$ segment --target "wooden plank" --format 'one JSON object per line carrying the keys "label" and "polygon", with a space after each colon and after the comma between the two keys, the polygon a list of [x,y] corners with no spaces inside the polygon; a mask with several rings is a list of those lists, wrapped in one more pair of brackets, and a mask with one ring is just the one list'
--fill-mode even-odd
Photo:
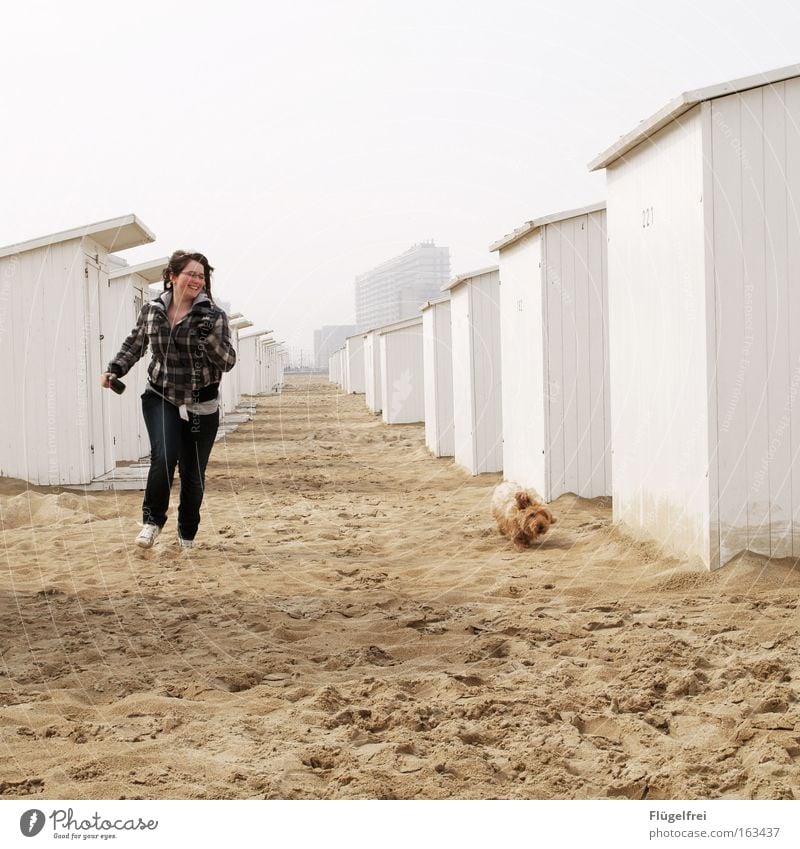
{"label": "wooden plank", "polygon": [[789,557],[792,553],[792,498],[791,487],[792,445],[790,425],[790,411],[791,373],[789,340],[793,327],[790,321],[789,283],[787,275],[786,112],[783,83],[764,91],[763,129],[765,138],[764,152],[765,260],[766,308],[766,344],[768,443],[766,460],[769,464],[769,550],[772,557]]}
{"label": "wooden plank", "polygon": [[575,329],[576,370],[572,381],[576,395],[577,429],[575,450],[576,460],[576,494],[591,498],[592,460],[591,444],[592,430],[592,392],[591,379],[592,333],[590,310],[590,285],[588,216],[572,219],[573,235],[572,250],[574,266],[575,294],[574,305]]}
{"label": "wooden plank", "polygon": [[547,226],[545,230],[544,283],[546,290],[546,340],[547,383],[544,388],[549,424],[549,445],[545,446],[549,460],[549,492],[546,497],[553,501],[566,491],[565,481],[566,459],[564,417],[565,413],[564,386],[563,319],[563,291],[560,231],[554,226]]}
{"label": "wooden plank", "polygon": [[788,403],[789,427],[791,435],[791,473],[790,478],[792,533],[792,557],[800,559],[800,334],[796,331],[800,323],[800,286],[796,285],[800,277],[800,78],[786,82],[784,89],[784,102],[786,110],[786,165],[785,182],[787,197],[787,237],[786,268],[788,287],[789,352],[790,384]]}
{"label": "wooden plank", "polygon": [[742,147],[738,162],[741,175],[742,197],[742,247],[744,263],[746,333],[752,332],[753,343],[750,352],[750,364],[746,371],[746,409],[747,419],[745,448],[747,472],[747,549],[767,556],[770,552],[770,485],[768,400],[767,325],[764,176],[763,88],[741,93],[741,131]]}
{"label": "wooden plank", "polygon": [[605,283],[604,249],[605,233],[605,210],[587,216],[587,304],[590,326],[588,339],[589,343],[588,353],[589,359],[586,377],[589,388],[589,432],[590,464],[588,482],[588,498],[610,494],[609,481],[606,475],[606,414],[608,355],[606,340]]}
{"label": "wooden plank", "polygon": [[740,99],[726,98],[712,104],[712,156],[714,180],[714,275],[716,296],[718,420],[720,559],[722,564],[747,547],[747,475],[745,447],[747,442],[746,382],[754,342],[752,324],[752,292],[746,293],[741,238],[742,206],[742,185],[739,154],[730,139],[741,140]]}

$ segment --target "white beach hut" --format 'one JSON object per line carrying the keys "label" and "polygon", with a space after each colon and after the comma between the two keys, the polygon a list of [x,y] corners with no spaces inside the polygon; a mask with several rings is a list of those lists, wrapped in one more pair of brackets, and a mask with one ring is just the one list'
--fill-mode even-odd
{"label": "white beach hut", "polygon": [[449,290],[450,296],[453,390],[454,454],[456,462],[474,475],[502,470],[502,414],[499,285],[499,269],[495,266],[457,276],[442,290]]}
{"label": "white beach hut", "polygon": [[242,395],[256,395],[263,392],[262,347],[260,340],[272,331],[256,330],[239,335],[239,361],[236,367],[239,371],[240,388]]}
{"label": "white beach hut", "polygon": [[345,343],[345,364],[344,387],[347,394],[363,394],[365,390],[364,341],[362,332],[346,338]]}
{"label": "white beach hut", "polygon": [[503,477],[536,490],[549,502],[567,491],[588,498],[610,495],[610,481],[607,302],[606,217],[605,202],[532,220],[490,247],[499,252],[503,404]]}
{"label": "white beach hut", "polygon": [[103,299],[109,289],[109,253],[152,242],[155,237],[133,214],[0,248],[0,358],[4,365],[7,411],[0,419],[0,475],[20,478],[39,485],[86,485],[114,468],[115,456],[109,407],[121,399],[100,386],[100,377],[107,363],[103,358],[102,337],[114,329],[102,326]]}
{"label": "white beach hut", "polygon": [[260,358],[261,370],[261,376],[260,381],[262,394],[280,394],[283,389],[285,361],[287,355],[282,343],[268,335],[260,337],[261,354]]}
{"label": "white beach hut", "polygon": [[455,449],[454,435],[453,368],[450,300],[449,296],[428,302],[421,308],[423,327],[424,395],[425,442],[428,448],[436,457],[453,456]]}
{"label": "white beach hut", "polygon": [[615,519],[659,541],[667,549],[716,569],[745,549],[772,557],[800,557],[800,399],[800,287],[800,65],[685,93],[638,126],[590,163],[590,169],[607,169],[611,411],[613,455],[613,507]]}
{"label": "white beach hut", "polygon": [[338,384],[338,372],[337,374],[338,359],[337,352],[333,352],[329,357],[329,367],[328,378],[330,383]]}
{"label": "white beach hut", "polygon": [[223,414],[227,415],[234,412],[241,402],[241,360],[239,346],[239,335],[241,331],[252,326],[252,322],[245,318],[239,313],[230,313],[229,318],[229,324],[232,344],[237,354],[237,363],[236,367],[224,375],[221,384],[221,398]]}
{"label": "white beach hut", "polygon": [[346,377],[345,375],[346,369],[346,349],[344,346],[338,350],[336,354],[337,358],[337,372],[338,376],[337,385],[344,390]]}
{"label": "white beach hut", "polygon": [[365,401],[368,409],[375,414],[381,413],[381,377],[379,331],[374,329],[363,334],[364,373],[365,387]]}
{"label": "white beach hut", "polygon": [[[168,256],[130,266],[121,258],[109,254],[106,288],[101,297],[101,360],[105,365],[116,355],[122,343],[134,326],[145,301],[150,300],[150,286],[162,278],[162,272],[169,262]],[[105,405],[110,419],[110,431],[114,461],[135,461],[146,458],[150,451],[149,439],[141,412],[141,395],[146,385],[150,351],[133,366],[124,379],[127,389],[125,393]]]}
{"label": "white beach hut", "polygon": [[424,421],[424,391],[422,335],[422,317],[418,316],[391,324],[379,329],[379,338],[381,365],[381,408],[383,420],[388,424],[412,423]]}

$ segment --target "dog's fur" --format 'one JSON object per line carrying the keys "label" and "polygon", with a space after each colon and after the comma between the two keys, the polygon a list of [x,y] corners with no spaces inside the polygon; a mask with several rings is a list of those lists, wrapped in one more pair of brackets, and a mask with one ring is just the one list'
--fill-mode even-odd
{"label": "dog's fur", "polygon": [[542,537],[557,520],[546,505],[542,501],[541,497],[534,489],[525,489],[513,482],[503,482],[495,488],[492,499],[492,512],[500,532],[511,539],[517,547],[524,548]]}

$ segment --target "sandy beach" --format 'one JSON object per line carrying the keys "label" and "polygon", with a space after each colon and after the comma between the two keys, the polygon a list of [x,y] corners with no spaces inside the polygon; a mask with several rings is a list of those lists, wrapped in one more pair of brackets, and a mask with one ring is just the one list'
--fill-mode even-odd
{"label": "sandy beach", "polygon": [[423,425],[387,426],[366,410],[363,396],[346,396],[320,377],[294,380],[281,396],[258,398],[255,418],[214,447],[197,548],[178,551],[172,504],[169,523],[152,551],[135,547],[142,493],[81,493],[31,488],[19,481],[0,480],[3,558],[0,582],[0,795],[5,798],[230,798],[771,799],[800,797],[799,631],[800,570],[794,563],[744,555],[716,573],[700,572],[612,528],[610,503],[563,496],[552,505],[559,522],[539,547],[519,552],[494,527],[488,504],[500,474],[471,478],[450,460],[432,458],[424,446]]}

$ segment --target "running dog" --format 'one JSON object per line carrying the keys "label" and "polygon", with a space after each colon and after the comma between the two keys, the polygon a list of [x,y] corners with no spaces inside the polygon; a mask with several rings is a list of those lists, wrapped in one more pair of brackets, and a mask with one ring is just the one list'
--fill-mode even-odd
{"label": "running dog", "polygon": [[525,489],[513,482],[503,482],[495,488],[492,499],[492,512],[500,532],[509,538],[518,548],[526,548],[542,537],[557,520],[543,503],[540,495],[534,489]]}

